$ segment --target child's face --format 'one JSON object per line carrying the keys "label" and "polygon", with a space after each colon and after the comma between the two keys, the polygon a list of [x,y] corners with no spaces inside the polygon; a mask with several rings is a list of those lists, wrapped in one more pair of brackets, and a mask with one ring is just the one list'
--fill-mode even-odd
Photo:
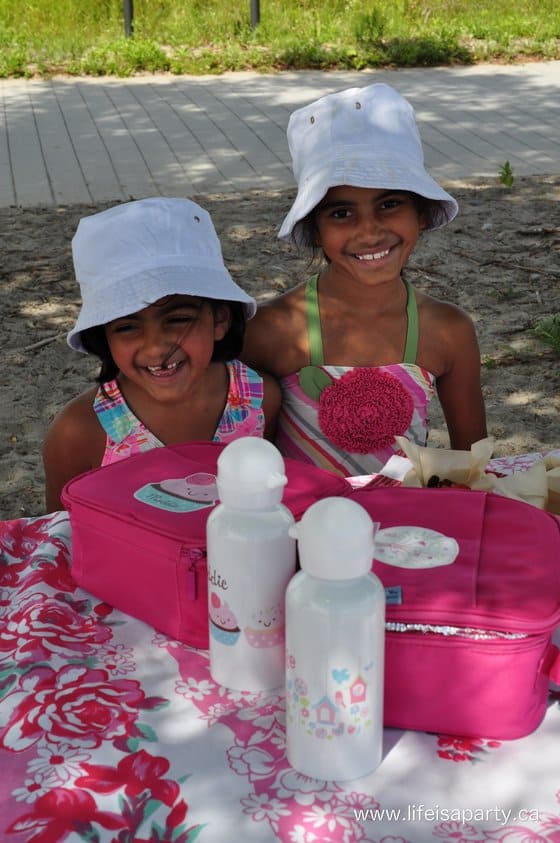
{"label": "child's face", "polygon": [[421,231],[426,226],[424,216],[419,213],[414,196],[406,192],[388,190],[384,189],[338,186],[330,189],[315,212],[316,244],[321,247],[334,269],[366,283],[377,283],[398,278],[417,242]]}
{"label": "child's face", "polygon": [[107,341],[114,361],[123,377],[161,400],[170,399],[176,400],[179,395],[193,388],[202,378],[210,365],[215,341],[222,339],[229,329],[230,321],[229,309],[225,306],[218,308],[216,314],[208,302],[200,298],[183,295],[173,295],[164,298],[135,313],[112,321],[105,326]]}

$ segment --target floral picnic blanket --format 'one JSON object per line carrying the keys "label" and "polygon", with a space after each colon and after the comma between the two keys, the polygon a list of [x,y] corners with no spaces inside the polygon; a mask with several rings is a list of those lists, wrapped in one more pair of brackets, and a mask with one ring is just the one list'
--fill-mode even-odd
{"label": "floral picnic blanket", "polygon": [[115,610],[77,587],[71,577],[71,530],[66,513],[0,523],[0,842],[47,843],[90,841],[97,843],[208,843],[284,841],[288,843],[398,843],[498,841],[560,841],[560,694],[552,690],[546,718],[535,734],[517,741],[504,742],[385,730],[383,763],[371,776],[349,783],[317,781],[295,773],[285,759],[283,694],[233,693],[211,681],[207,652],[192,649]]}

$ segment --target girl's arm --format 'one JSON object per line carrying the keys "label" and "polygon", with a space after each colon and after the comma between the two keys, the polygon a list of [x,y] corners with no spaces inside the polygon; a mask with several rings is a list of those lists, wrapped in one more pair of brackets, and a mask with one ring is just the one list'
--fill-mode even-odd
{"label": "girl's arm", "polygon": [[487,436],[486,417],[481,385],[481,364],[479,347],[474,326],[470,318],[461,311],[457,311],[446,327],[448,355],[446,370],[437,378],[437,391],[446,421],[452,449],[469,450],[473,443]]}
{"label": "girl's arm", "polygon": [[94,391],[89,392],[66,405],[57,415],[49,427],[43,445],[43,461],[45,476],[45,493],[46,511],[50,512],[63,509],[61,494],[64,485],[77,475],[100,465],[105,447],[105,435],[96,417],[92,407]]}
{"label": "girl's arm", "polygon": [[276,430],[277,417],[280,409],[281,401],[281,389],[276,379],[272,376],[266,373],[260,373],[263,380],[263,402],[262,406],[265,419],[265,428],[263,436],[270,441],[274,441]]}
{"label": "girl's arm", "polygon": [[276,369],[278,354],[276,338],[277,332],[275,321],[275,311],[264,307],[259,307],[254,317],[247,323],[243,348],[240,358],[250,366],[260,372],[276,373]]}
{"label": "girl's arm", "polygon": [[303,287],[299,287],[270,302],[260,305],[255,316],[247,322],[244,345],[240,358],[257,371],[269,373],[279,378],[295,372],[308,363],[307,323],[305,314],[304,291]]}

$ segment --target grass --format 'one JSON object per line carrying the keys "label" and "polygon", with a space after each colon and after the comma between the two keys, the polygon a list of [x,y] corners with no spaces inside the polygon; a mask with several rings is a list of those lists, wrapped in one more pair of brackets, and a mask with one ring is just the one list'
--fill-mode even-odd
{"label": "grass", "polygon": [[57,73],[128,76],[141,71],[200,74],[245,69],[270,70],[314,68],[362,69],[367,67],[428,66],[473,62],[560,58],[560,2],[553,0],[392,0],[260,0],[260,25],[250,28],[250,0],[234,4],[221,0],[134,0],[134,37],[124,38],[123,0],[0,0],[0,77],[42,75]]}
{"label": "grass", "polygon": [[536,325],[534,330],[537,337],[543,342],[550,347],[555,354],[560,356],[560,312],[539,321]]}
{"label": "grass", "polygon": [[508,187],[512,187],[514,182],[515,178],[512,168],[508,159],[501,167],[499,173],[499,180],[504,186]]}

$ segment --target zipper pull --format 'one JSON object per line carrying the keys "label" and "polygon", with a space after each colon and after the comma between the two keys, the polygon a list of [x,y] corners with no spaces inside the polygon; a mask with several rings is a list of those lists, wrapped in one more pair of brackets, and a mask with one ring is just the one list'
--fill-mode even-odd
{"label": "zipper pull", "polygon": [[202,550],[198,548],[192,548],[181,554],[186,557],[187,566],[186,577],[186,595],[188,600],[195,601],[198,595],[197,582],[197,575],[199,570],[205,566],[206,562],[206,553]]}

